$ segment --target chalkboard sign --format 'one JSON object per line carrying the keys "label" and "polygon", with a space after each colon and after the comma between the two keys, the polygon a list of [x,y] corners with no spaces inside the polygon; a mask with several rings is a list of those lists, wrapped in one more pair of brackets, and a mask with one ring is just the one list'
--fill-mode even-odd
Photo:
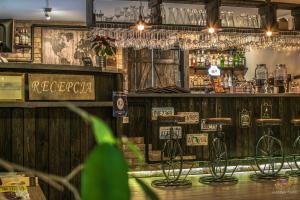
{"label": "chalkboard sign", "polygon": [[113,92],[113,116],[116,117],[126,117],[128,114],[128,107],[127,94],[123,92]]}

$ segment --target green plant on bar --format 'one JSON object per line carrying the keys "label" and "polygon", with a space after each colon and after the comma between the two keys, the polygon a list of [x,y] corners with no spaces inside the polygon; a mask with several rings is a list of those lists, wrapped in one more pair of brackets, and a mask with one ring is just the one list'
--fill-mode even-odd
{"label": "green plant on bar", "polygon": [[[129,149],[136,155],[140,162],[144,162],[143,157],[137,147],[133,143],[128,142],[127,138],[122,138],[121,141],[114,137],[109,127],[100,119],[68,103],[69,110],[70,109],[78,114],[86,121],[91,124],[97,144],[88,156],[85,162],[82,174],[81,195],[83,200],[129,200],[131,196],[130,192],[128,172],[128,165],[118,145],[120,143],[127,143]],[[136,181],[145,193],[148,199],[155,200],[159,199],[157,195],[153,192],[151,188],[141,180],[136,178]]]}

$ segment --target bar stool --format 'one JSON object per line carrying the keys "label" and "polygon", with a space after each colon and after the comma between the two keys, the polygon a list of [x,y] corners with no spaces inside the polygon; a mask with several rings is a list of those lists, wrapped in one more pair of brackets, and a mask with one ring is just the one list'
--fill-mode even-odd
{"label": "bar stool", "polygon": [[205,176],[200,178],[200,182],[205,184],[228,183],[236,183],[239,181],[234,177],[232,176],[236,168],[235,168],[230,176],[225,175],[227,171],[228,161],[228,155],[227,148],[225,140],[225,134],[222,129],[223,126],[228,126],[232,125],[232,118],[226,118],[218,117],[216,118],[209,118],[205,119],[206,123],[208,124],[215,125],[217,126],[217,130],[216,130],[212,139],[209,144],[209,163],[211,174],[211,176]]}
{"label": "bar stool", "polygon": [[293,170],[290,172],[288,173],[292,176],[300,176],[300,118],[295,118],[291,120],[291,124],[296,128],[297,128],[297,136],[293,144],[293,150],[292,155],[295,165],[297,169],[298,170]]}
{"label": "bar stool", "polygon": [[162,188],[170,187],[174,188],[183,187],[188,187],[192,185],[192,181],[185,179],[180,179],[182,173],[183,163],[183,153],[182,148],[180,144],[180,140],[182,139],[182,131],[180,126],[178,126],[178,122],[184,122],[185,118],[186,117],[173,115],[171,116],[159,116],[158,119],[159,125],[159,129],[163,128],[163,130],[159,131],[159,135],[160,139],[165,140],[163,147],[161,151],[161,167],[164,175],[164,179],[156,180],[153,181],[152,184],[153,187]]}
{"label": "bar stool", "polygon": [[[284,162],[284,156],[283,149],[281,141],[277,138],[273,136],[272,128],[277,126],[277,127],[282,125],[282,119],[278,118],[258,118],[256,120],[257,126],[263,127],[264,131],[263,134],[256,144],[255,161],[256,165],[261,173],[251,177],[257,179],[275,179],[281,177],[279,173],[283,166]],[[276,163],[279,162],[279,164]]]}

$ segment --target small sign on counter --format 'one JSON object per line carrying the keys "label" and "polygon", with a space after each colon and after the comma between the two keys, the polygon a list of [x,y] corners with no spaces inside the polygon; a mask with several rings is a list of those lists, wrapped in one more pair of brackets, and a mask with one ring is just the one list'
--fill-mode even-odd
{"label": "small sign on counter", "polygon": [[63,100],[61,101],[68,100],[95,100],[95,86],[94,76],[86,75],[73,75],[51,74],[28,74],[29,90],[29,100]]}
{"label": "small sign on counter", "polygon": [[201,131],[213,131],[211,132],[216,131],[217,131],[217,125],[215,124],[211,124],[207,123],[205,119],[202,119],[201,122]]}
{"label": "small sign on counter", "polygon": [[160,127],[159,130],[159,139],[163,140],[167,139],[171,139],[172,136],[172,139],[181,139],[182,137],[182,128],[179,126],[163,126],[165,127]]}
{"label": "small sign on counter", "polygon": [[157,117],[160,116],[170,116],[174,115],[174,108],[172,107],[154,107],[152,108],[152,112],[151,119],[153,120],[157,120]]}
{"label": "small sign on counter", "polygon": [[207,146],[208,144],[208,134],[206,133],[202,133],[198,134],[187,134],[186,138],[187,146]]}

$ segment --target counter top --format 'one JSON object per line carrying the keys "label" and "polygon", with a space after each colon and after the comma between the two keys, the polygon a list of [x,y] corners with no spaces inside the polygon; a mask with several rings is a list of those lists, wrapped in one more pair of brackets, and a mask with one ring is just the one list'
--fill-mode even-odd
{"label": "counter top", "polygon": [[61,65],[45,64],[17,63],[0,63],[0,71],[7,71],[11,70],[16,71],[42,71],[56,71],[63,72],[61,71],[69,72],[73,72],[92,73],[111,73],[115,74],[120,72],[101,71],[99,68],[95,67],[80,66],[74,65]]}
{"label": "counter top", "polygon": [[255,97],[300,97],[300,94],[255,94],[227,94],[223,93],[213,94],[199,94],[183,93],[177,94],[179,93],[174,94],[170,94],[154,93],[143,94],[135,93],[129,93],[128,96],[130,98],[195,98],[199,97],[206,98],[212,97],[210,98],[241,98],[246,97],[244,98]]}

